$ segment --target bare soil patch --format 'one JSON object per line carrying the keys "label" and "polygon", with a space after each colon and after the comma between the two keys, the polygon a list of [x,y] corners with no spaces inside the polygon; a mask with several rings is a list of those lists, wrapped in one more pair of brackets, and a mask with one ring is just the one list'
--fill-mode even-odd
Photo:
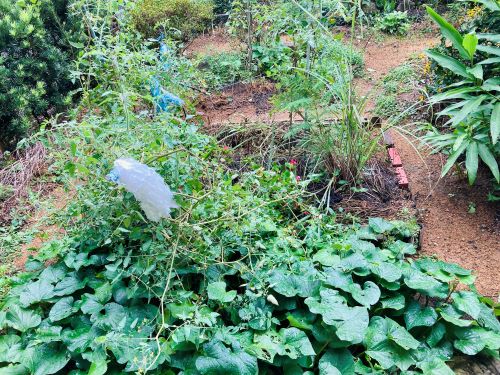
{"label": "bare soil patch", "polygon": [[235,123],[282,121],[289,119],[289,113],[271,113],[272,105],[270,101],[272,97],[277,91],[273,83],[263,80],[263,79],[248,83],[237,83],[228,87],[220,92],[210,95],[206,95],[200,98],[197,108],[202,115],[205,123],[205,129],[213,135],[220,124]]}

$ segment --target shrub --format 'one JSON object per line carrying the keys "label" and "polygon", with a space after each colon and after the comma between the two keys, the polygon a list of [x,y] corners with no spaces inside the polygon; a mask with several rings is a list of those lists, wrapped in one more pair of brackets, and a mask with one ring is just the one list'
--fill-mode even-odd
{"label": "shrub", "polygon": [[388,13],[381,16],[377,19],[377,23],[376,25],[378,29],[386,33],[396,35],[406,35],[410,27],[410,23],[406,12],[394,11],[395,12]]}
{"label": "shrub", "polygon": [[0,0],[0,124],[0,147],[8,149],[14,148],[18,140],[27,134],[34,123],[39,122],[50,112],[51,114],[62,109],[68,102],[67,94],[73,87],[69,79],[69,72],[72,52],[67,40],[69,32],[77,27],[67,14],[68,1],[56,1],[42,0],[35,2]]}
{"label": "shrub", "polygon": [[[477,34],[473,31],[465,35],[460,34],[456,29],[431,8],[427,7],[428,13],[440,27],[444,36],[449,39],[455,51],[453,56],[433,50],[427,51],[427,55],[443,68],[451,72],[454,81],[440,93],[431,98],[431,104],[441,103],[446,106],[437,116],[450,119],[446,122],[447,130],[443,135],[435,128],[426,138],[437,151],[442,151],[450,156],[443,168],[442,175],[446,175],[461,156],[465,155],[465,164],[470,185],[475,182],[480,160],[486,164],[496,182],[500,183],[500,174],[497,160],[500,154],[500,101],[497,94],[499,90],[498,65],[499,48],[495,46],[499,39],[499,33]],[[500,7],[496,6],[495,10],[497,18],[500,11]]]}
{"label": "shrub", "polygon": [[211,0],[171,0],[167,1],[161,0],[142,0],[137,6],[132,14],[133,22],[138,31],[147,37],[158,37],[160,33],[165,32],[170,35],[174,35],[178,38],[185,40],[204,30],[213,17],[214,4]]}

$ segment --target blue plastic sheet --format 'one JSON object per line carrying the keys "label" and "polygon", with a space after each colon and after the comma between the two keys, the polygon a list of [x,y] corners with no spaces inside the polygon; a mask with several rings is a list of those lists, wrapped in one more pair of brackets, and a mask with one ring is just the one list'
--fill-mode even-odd
{"label": "blue plastic sheet", "polygon": [[[168,112],[174,107],[181,107],[184,105],[184,101],[180,98],[174,94],[167,91],[161,86],[160,81],[158,77],[153,77],[151,81],[151,94],[155,100],[156,104],[156,112]],[[172,65],[169,61],[168,58],[171,53],[170,48],[166,44],[162,42],[162,36],[160,36],[158,40],[160,43],[159,53],[160,55],[160,60],[163,64],[163,71],[167,72],[171,69]]]}

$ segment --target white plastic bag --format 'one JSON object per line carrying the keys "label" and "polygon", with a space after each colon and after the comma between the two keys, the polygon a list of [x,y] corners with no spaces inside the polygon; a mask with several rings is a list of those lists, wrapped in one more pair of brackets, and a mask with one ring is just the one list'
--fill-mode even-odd
{"label": "white plastic bag", "polygon": [[124,186],[126,190],[132,193],[139,202],[148,219],[156,222],[163,218],[169,218],[171,209],[179,207],[174,200],[173,194],[168,186],[160,175],[150,167],[131,158],[119,158],[114,163],[114,168],[108,176],[108,179]]}

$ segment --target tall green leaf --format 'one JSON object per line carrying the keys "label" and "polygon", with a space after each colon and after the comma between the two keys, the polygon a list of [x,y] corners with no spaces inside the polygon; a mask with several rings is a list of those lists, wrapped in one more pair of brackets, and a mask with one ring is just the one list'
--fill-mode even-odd
{"label": "tall green leaf", "polygon": [[459,32],[449,23],[429,6],[426,7],[427,12],[430,16],[440,27],[442,33],[445,37],[451,41],[453,45],[459,52],[462,57],[469,60],[471,57],[468,52],[463,45],[463,38]]}
{"label": "tall green leaf", "polygon": [[469,55],[469,59],[472,60],[476,51],[478,43],[478,38],[474,32],[466,35],[463,39],[463,47],[465,48]]}
{"label": "tall green leaf", "polygon": [[472,98],[466,102],[462,109],[455,115],[451,117],[451,122],[453,125],[457,125],[466,119],[467,117],[475,112],[481,104],[487,97],[486,95],[481,95],[481,96],[474,98]]}
{"label": "tall green leaf", "polygon": [[466,152],[466,166],[469,184],[473,185],[475,181],[477,176],[478,164],[478,143],[473,141],[468,144]]}
{"label": "tall green leaf", "polygon": [[459,156],[463,153],[466,148],[468,144],[468,142],[464,142],[460,147],[451,154],[447,161],[442,170],[441,177],[444,177],[455,163]]}
{"label": "tall green leaf", "polygon": [[462,76],[466,78],[472,79],[475,77],[467,71],[467,67],[461,62],[451,57],[442,54],[437,52],[428,50],[424,53],[428,56],[434,60],[440,65],[445,68],[450,70],[454,73]]}
{"label": "tall green leaf", "polygon": [[478,149],[479,155],[483,161],[489,168],[497,182],[499,182],[500,184],[500,178],[499,167],[497,162],[494,156],[490,150],[489,149],[487,145],[483,144],[479,144]]}
{"label": "tall green leaf", "polygon": [[490,126],[491,135],[494,146],[497,142],[500,135],[500,102],[497,102],[494,107],[491,117]]}

